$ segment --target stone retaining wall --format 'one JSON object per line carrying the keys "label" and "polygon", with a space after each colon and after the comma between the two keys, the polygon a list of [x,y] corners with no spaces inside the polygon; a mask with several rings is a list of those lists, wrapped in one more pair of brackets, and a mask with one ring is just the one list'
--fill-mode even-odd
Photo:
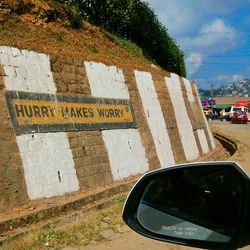
{"label": "stone retaining wall", "polygon": [[[5,46],[0,46],[0,160],[1,164],[0,177],[1,183],[0,212],[26,203],[30,200],[53,197],[113,183],[134,175],[141,174],[150,170],[183,162],[197,160],[215,149],[213,138],[201,109],[197,89],[193,83],[174,74],[158,75],[133,69],[123,69],[101,63],[77,60],[58,56],[53,56]],[[84,107],[77,114],[72,111],[62,116],[60,121],[54,119],[59,104],[74,107]],[[16,103],[22,104],[21,108],[29,110],[25,103],[33,102],[33,117],[20,119],[20,113],[17,109]],[[103,105],[108,112],[101,122],[95,117],[94,109],[98,109],[99,105]],[[14,95],[16,99],[8,99],[8,93]],[[48,105],[53,105],[50,115]],[[89,119],[85,121],[82,116]]]}

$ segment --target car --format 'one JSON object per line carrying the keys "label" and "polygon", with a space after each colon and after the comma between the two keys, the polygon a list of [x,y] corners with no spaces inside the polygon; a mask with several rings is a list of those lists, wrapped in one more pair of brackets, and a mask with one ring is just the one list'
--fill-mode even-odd
{"label": "car", "polygon": [[217,249],[232,250],[250,244],[250,180],[248,176],[237,162],[224,161],[226,162],[209,162],[182,164],[156,170],[145,174],[133,187],[128,196],[123,209],[123,219],[128,226],[141,235],[157,240],[183,245],[208,249]]}
{"label": "car", "polygon": [[230,114],[230,118],[232,118],[234,113],[238,111],[241,111],[248,112],[248,108],[244,106],[231,106],[230,112],[229,112]]}
{"label": "car", "polygon": [[224,114],[220,116],[220,120],[223,121],[230,121],[231,119],[230,120],[230,116],[229,112],[225,112]]}
{"label": "car", "polygon": [[232,116],[231,119],[231,123],[247,123],[248,121],[248,116],[247,112],[243,111],[235,111]]}

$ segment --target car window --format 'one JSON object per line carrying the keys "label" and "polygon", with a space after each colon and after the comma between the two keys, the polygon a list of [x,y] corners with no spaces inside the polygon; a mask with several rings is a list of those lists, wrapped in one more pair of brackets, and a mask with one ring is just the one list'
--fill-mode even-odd
{"label": "car window", "polygon": [[[188,170],[180,171],[178,175],[175,173],[160,177],[149,185],[142,199],[138,214],[138,219],[145,227],[158,233],[173,236],[181,232],[183,237],[194,237],[193,233],[196,235],[196,239],[203,240],[217,241],[219,239],[223,242],[229,241],[232,235],[237,218],[239,209],[239,202],[242,190],[241,180],[231,169],[213,171],[204,168],[193,172]],[[183,224],[187,230],[194,228],[197,232],[192,231],[189,235],[186,231],[174,229],[178,225],[184,228]],[[152,222],[152,216],[147,216],[152,213],[158,218]]]}

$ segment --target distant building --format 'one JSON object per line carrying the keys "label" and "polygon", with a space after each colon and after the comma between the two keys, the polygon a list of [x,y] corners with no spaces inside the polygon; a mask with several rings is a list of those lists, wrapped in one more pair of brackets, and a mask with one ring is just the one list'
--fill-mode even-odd
{"label": "distant building", "polygon": [[235,97],[227,96],[225,97],[216,97],[212,98],[216,101],[216,108],[221,109],[225,109],[229,108],[234,105],[237,103],[235,102],[242,102],[249,101],[250,104],[250,98],[248,97]]}

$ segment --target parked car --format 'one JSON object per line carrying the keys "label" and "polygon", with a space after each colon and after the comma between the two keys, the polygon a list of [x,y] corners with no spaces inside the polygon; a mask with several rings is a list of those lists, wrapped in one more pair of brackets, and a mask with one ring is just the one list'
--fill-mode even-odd
{"label": "parked car", "polygon": [[247,123],[248,121],[248,116],[247,112],[243,111],[235,111],[232,116],[231,119],[231,123]]}
{"label": "parked car", "polygon": [[225,112],[224,114],[220,116],[220,120],[223,121],[230,121],[231,120],[230,117],[230,113],[229,112]]}
{"label": "parked car", "polygon": [[127,225],[139,234],[153,239],[177,244],[208,249],[216,249],[233,250],[250,244],[250,179],[238,164],[234,162],[208,162],[206,163],[194,163],[178,165],[171,167],[159,169],[146,174],[134,185],[127,198],[123,211],[123,218]]}
{"label": "parked car", "polygon": [[238,106],[240,107],[236,106],[232,106],[230,110],[230,118],[232,118],[234,113],[237,111],[241,111],[248,112],[248,108],[244,106]]}

